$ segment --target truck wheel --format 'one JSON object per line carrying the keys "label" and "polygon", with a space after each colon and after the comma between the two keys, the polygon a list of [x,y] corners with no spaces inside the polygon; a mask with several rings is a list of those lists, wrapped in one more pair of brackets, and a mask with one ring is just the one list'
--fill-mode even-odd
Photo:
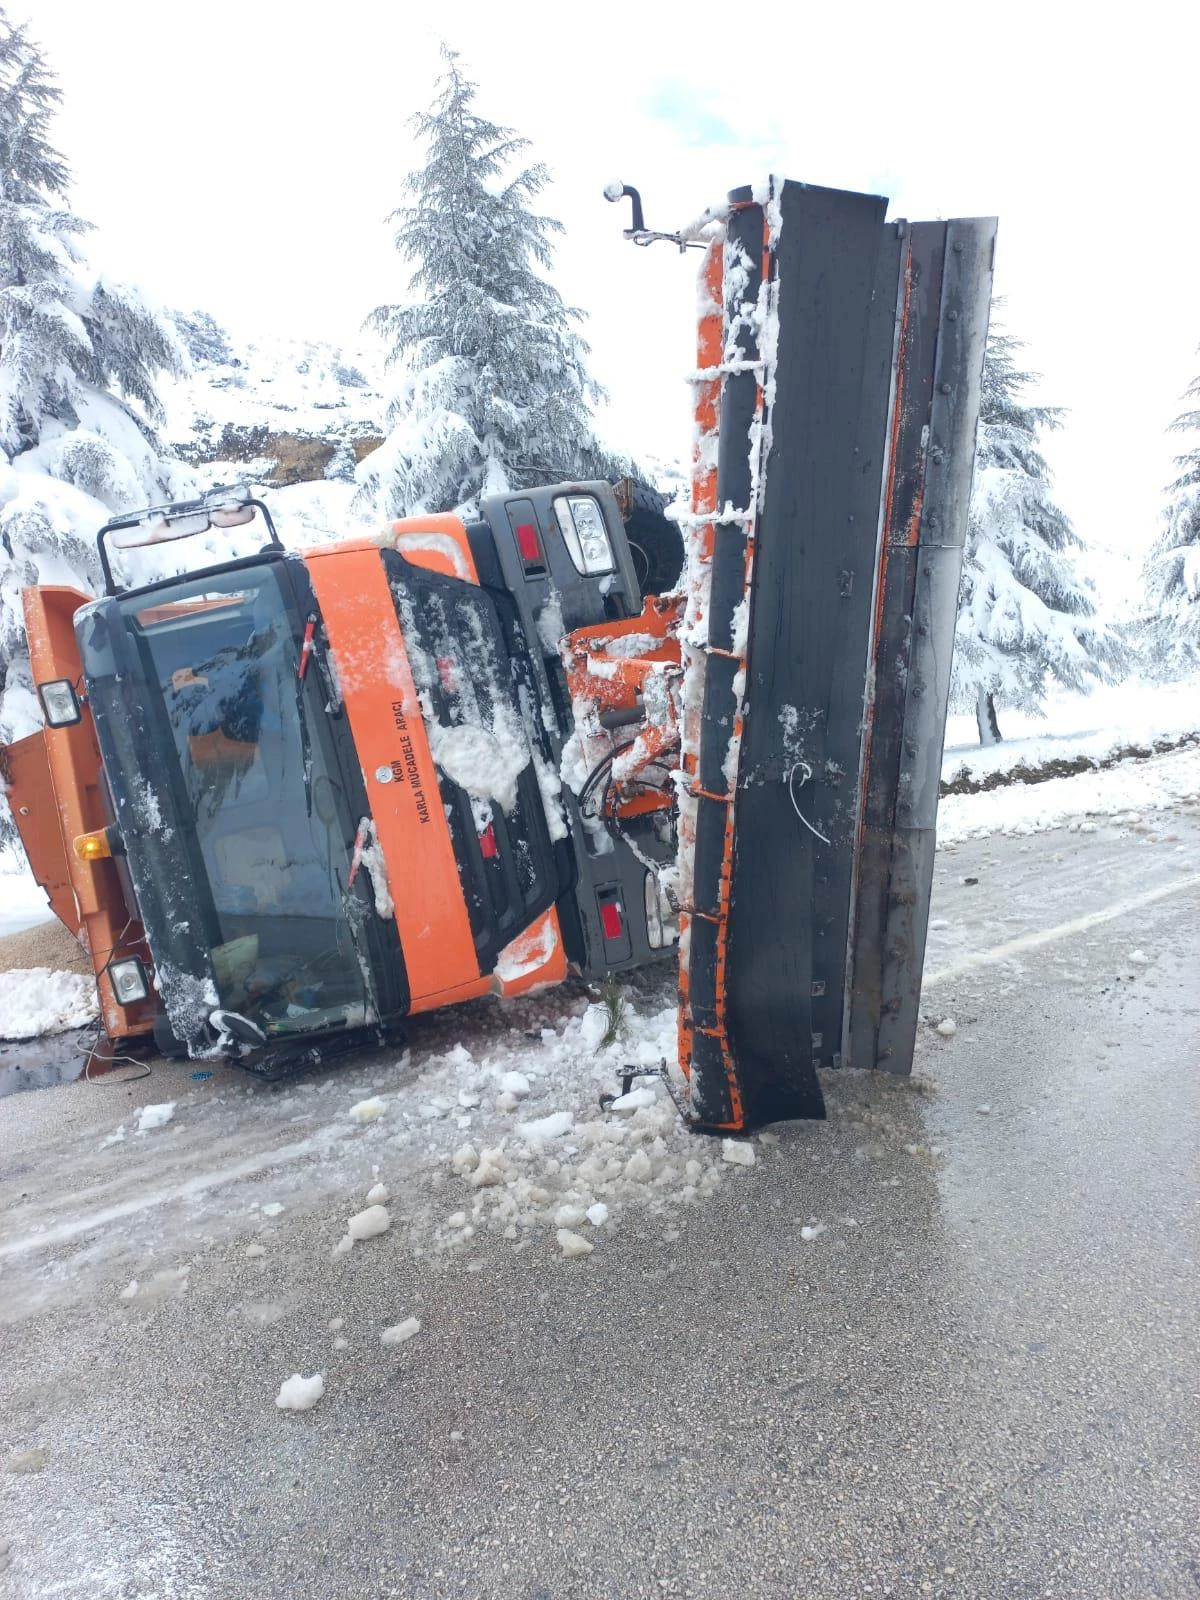
{"label": "truck wheel", "polygon": [[636,577],[643,596],[665,594],[678,583],[684,565],[684,544],[678,525],[663,515],[666,502],[661,494],[644,484],[632,484],[628,492],[628,510],[625,516],[625,531],[630,546]]}

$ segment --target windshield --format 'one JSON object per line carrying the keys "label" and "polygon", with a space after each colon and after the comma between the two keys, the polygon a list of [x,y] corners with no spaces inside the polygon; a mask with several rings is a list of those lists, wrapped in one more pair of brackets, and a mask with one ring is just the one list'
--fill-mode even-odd
{"label": "windshield", "polygon": [[[117,784],[131,802],[121,815],[129,862],[139,900],[161,901],[165,915],[147,918],[162,991],[176,1032],[196,1036],[198,1000],[195,980],[216,991],[216,1003],[249,1019],[268,1036],[364,1022],[377,1013],[362,927],[373,914],[349,887],[358,817],[347,799],[331,737],[323,680],[304,641],[304,619],[289,607],[284,562],[207,576],[158,594],[127,597],[118,603],[122,624],[111,679],[101,670],[92,691],[106,766],[122,768]],[[105,665],[96,642],[116,643],[96,613],[80,635],[93,669]],[[135,676],[139,732],[121,730]],[[188,983],[173,982],[179,964],[188,968]],[[106,694],[120,699],[105,716]]]}

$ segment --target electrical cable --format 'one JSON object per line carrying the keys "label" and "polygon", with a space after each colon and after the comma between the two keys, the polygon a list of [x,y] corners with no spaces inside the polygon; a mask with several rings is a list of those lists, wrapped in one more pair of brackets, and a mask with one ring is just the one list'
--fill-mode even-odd
{"label": "electrical cable", "polygon": [[125,1054],[115,1055],[108,1058],[111,1064],[123,1064],[140,1068],[139,1072],[118,1077],[106,1073],[95,1077],[91,1070],[103,1030],[97,1023],[95,1036],[89,1045],[80,1047],[80,1053],[85,1054],[85,1062],[82,1076],[85,1082],[96,1084],[101,1082],[111,1085],[126,1084],[139,1081],[152,1075],[152,1068],[150,1064]]}
{"label": "electrical cable", "polygon": [[817,829],[802,812],[796,799],[793,786],[795,773],[802,768],[804,775],[801,781],[802,785],[812,780],[813,774],[811,766],[807,762],[796,762],[789,770],[786,779],[789,797],[797,815],[806,828],[822,843],[829,846],[831,841]]}

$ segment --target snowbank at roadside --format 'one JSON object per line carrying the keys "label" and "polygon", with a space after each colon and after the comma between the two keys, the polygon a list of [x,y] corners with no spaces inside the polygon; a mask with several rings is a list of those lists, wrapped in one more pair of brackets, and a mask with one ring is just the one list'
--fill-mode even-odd
{"label": "snowbank at roadside", "polygon": [[1002,710],[999,717],[1004,738],[998,745],[979,747],[974,717],[953,716],[948,719],[942,770],[943,784],[964,776],[976,782],[1020,768],[1034,769],[1082,757],[1097,763],[1131,747],[1151,749],[1157,740],[1177,741],[1184,734],[1200,731],[1200,680],[1158,685],[1132,678],[1120,684],[1098,688],[1090,695],[1055,693],[1048,698],[1043,719]]}
{"label": "snowbank at roadside", "polygon": [[937,833],[939,847],[996,833],[1029,834],[1064,826],[1094,827],[1093,818],[1113,821],[1123,818],[1166,826],[1171,811],[1185,804],[1200,805],[1200,748],[1189,747],[1144,760],[1129,759],[1109,768],[1032,784],[1016,783],[981,793],[945,796],[939,803]]}
{"label": "snowbank at roadside", "polygon": [[37,967],[0,972],[0,1039],[23,1040],[83,1026],[95,1020],[98,1014],[95,980],[91,976]]}

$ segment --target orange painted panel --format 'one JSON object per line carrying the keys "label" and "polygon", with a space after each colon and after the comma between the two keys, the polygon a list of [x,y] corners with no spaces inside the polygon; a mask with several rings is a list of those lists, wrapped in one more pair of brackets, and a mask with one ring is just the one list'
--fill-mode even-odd
{"label": "orange painted panel", "polygon": [[307,566],[324,620],[380,846],[384,854],[410,988],[412,1011],[422,1011],[488,992],[491,982],[480,971],[450,832],[444,813],[417,693],[378,544],[362,540],[308,553]]}
{"label": "orange painted panel", "polygon": [[535,920],[499,954],[492,985],[495,992],[506,998],[511,998],[563,982],[567,976],[568,966],[557,911],[552,907]]}

